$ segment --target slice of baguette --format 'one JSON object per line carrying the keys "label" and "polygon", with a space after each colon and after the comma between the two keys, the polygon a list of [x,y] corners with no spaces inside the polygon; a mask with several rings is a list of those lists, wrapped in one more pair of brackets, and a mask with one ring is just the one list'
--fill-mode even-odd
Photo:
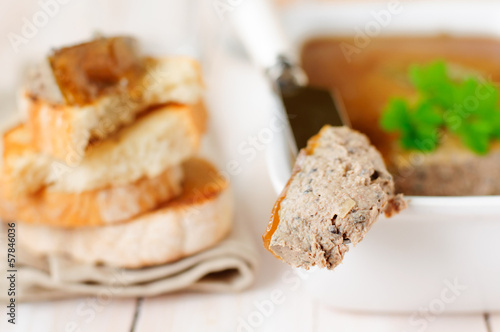
{"label": "slice of baguette", "polygon": [[400,195],[395,195],[393,179],[387,170],[380,154],[370,143],[366,136],[347,127],[335,127],[325,126],[316,136],[310,139],[306,148],[301,150],[294,167],[293,174],[275,205],[269,226],[263,238],[265,247],[275,255],[290,265],[307,269],[313,266],[332,269],[341,262],[350,242],[354,245],[361,241],[380,214],[385,212],[387,216],[404,208],[406,204]]}
{"label": "slice of baguette", "polygon": [[233,213],[232,200],[228,181],[210,163],[201,159],[191,159],[184,164],[185,181],[182,194],[177,198],[150,212],[125,223],[99,227],[89,227],[74,229],[67,229],[19,223],[19,245],[37,255],[63,254],[83,263],[94,264],[102,263],[111,266],[130,268],[137,268],[166,263],[191,255],[214,245],[223,239],[231,230]]}
{"label": "slice of baguette", "polygon": [[181,186],[183,175],[181,166],[175,166],[166,170],[159,175],[151,178],[145,177],[129,184],[101,189],[97,189],[76,194],[44,189],[30,195],[14,197],[2,197],[2,191],[0,191],[0,218],[4,220],[21,220],[26,223],[64,227],[94,226],[122,222],[153,209],[157,206],[181,194]]}
{"label": "slice of baguette", "polygon": [[11,130],[4,135],[4,163],[1,176],[4,184],[4,196],[9,197],[31,194],[45,187],[49,190],[70,193],[79,193],[96,189],[126,185],[145,177],[151,178],[159,175],[167,169],[181,163],[197,152],[206,121],[206,110],[202,104],[190,105],[166,105],[152,109],[138,118],[136,122],[104,140],[92,144],[82,161],[73,166],[62,163],[43,153],[36,152],[30,144],[31,134],[27,126],[22,125]]}
{"label": "slice of baguette", "polygon": [[26,117],[28,126],[33,135],[33,144],[38,150],[67,163],[79,163],[83,158],[91,141],[104,139],[121,128],[132,123],[139,114],[151,106],[166,103],[195,104],[200,100],[203,88],[202,83],[200,66],[195,60],[184,57],[167,57],[163,58],[144,58],[145,72],[139,79],[124,90],[119,90],[101,96],[84,105],[67,104],[54,77],[48,61],[39,66],[28,78],[25,86],[20,93],[19,108]]}

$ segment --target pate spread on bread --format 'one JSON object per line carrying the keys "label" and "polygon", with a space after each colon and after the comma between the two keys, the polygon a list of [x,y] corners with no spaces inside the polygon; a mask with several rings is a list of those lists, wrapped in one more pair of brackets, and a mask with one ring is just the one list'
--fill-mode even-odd
{"label": "pate spread on bread", "polygon": [[370,143],[366,136],[349,128],[325,126],[317,135],[310,139],[306,148],[301,150],[293,170],[293,174],[274,207],[273,212],[267,231],[263,237],[266,248],[287,263],[296,267],[308,268],[315,266],[332,269],[340,263],[349,248],[348,243],[355,245],[361,241],[381,213],[389,215],[404,208],[406,204],[401,195],[395,195],[393,179],[387,170],[380,154]]}

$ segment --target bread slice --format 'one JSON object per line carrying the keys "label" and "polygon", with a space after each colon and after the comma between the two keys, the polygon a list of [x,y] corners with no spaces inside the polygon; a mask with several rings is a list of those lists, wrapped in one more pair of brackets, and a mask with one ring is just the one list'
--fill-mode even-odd
{"label": "bread slice", "polygon": [[[151,106],[168,103],[195,104],[200,100],[203,87],[200,66],[195,60],[185,57],[142,58],[138,60],[133,57],[136,51],[120,38],[111,38],[82,44],[57,51],[57,55],[68,55],[83,53],[87,56],[63,61],[63,66],[59,64],[55,76],[53,68],[55,60],[45,61],[29,75],[25,87],[21,90],[19,105],[21,112],[26,115],[28,128],[33,134],[33,144],[39,150],[69,164],[74,164],[82,161],[91,142],[104,139],[121,128],[133,122],[137,116]],[[116,67],[109,70],[108,76],[113,74],[113,70],[118,71],[119,56],[130,62],[137,61],[142,69],[133,78],[116,76],[110,84],[111,77],[94,77],[112,65]],[[91,97],[78,99],[64,90],[72,91],[79,88],[95,92]],[[112,51],[93,51],[97,48]],[[118,53],[116,44],[122,45]],[[93,79],[86,78],[91,74]]]}
{"label": "bread slice", "polygon": [[4,163],[1,174],[5,187],[4,196],[9,197],[31,194],[45,187],[50,191],[73,193],[80,193],[96,189],[128,185],[144,177],[152,178],[158,176],[167,169],[181,163],[197,152],[206,121],[206,110],[202,104],[190,105],[166,105],[151,109],[140,117],[130,126],[123,128],[112,136],[92,144],[82,161],[73,166],[62,163],[43,153],[38,153],[30,144],[32,136],[28,126],[22,125],[11,130],[4,135]]}
{"label": "bread slice", "polygon": [[89,227],[74,229],[67,229],[18,223],[19,233],[19,245],[37,255],[47,255],[58,254],[67,255],[77,261],[90,264],[103,264],[116,267],[137,268],[171,262],[213,246],[223,239],[231,229],[233,212],[231,195],[228,181],[207,161],[200,159],[191,159],[184,164],[185,181],[182,194],[177,198],[161,206],[157,209],[125,223],[98,227]]}
{"label": "bread slice", "polygon": [[395,144],[393,151],[389,158],[388,167],[394,177],[397,190],[407,195],[428,196],[453,196],[476,195],[500,195],[500,142],[491,143],[490,151],[487,155],[479,156],[464,146],[462,142],[456,137],[448,135],[442,137],[439,147],[431,153],[423,153],[416,151],[407,151]]}
{"label": "bread slice", "polygon": [[181,166],[172,166],[157,176],[151,178],[145,177],[129,184],[92,190],[76,194],[43,189],[31,195],[12,197],[3,197],[0,190],[0,218],[4,220],[21,220],[26,223],[64,227],[71,227],[94,226],[122,222],[153,209],[162,203],[172,199],[180,194],[183,175]]}
{"label": "bread slice", "polygon": [[313,266],[332,269],[340,263],[349,248],[348,243],[355,245],[363,239],[367,232],[383,211],[388,215],[405,207],[405,203],[399,195],[394,196],[394,184],[391,176],[387,171],[380,153],[372,146],[366,136],[346,127],[335,127],[325,126],[316,136],[309,140],[307,147],[301,150],[294,167],[293,174],[274,207],[272,216],[267,231],[262,238],[267,249],[290,265],[307,269]]}

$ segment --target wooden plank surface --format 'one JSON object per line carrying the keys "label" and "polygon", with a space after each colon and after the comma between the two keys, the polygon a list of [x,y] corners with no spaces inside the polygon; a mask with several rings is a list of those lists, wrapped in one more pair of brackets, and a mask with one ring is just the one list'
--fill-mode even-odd
{"label": "wooden plank surface", "polygon": [[234,325],[236,317],[239,311],[239,301],[238,296],[228,295],[192,294],[178,294],[176,295],[168,295],[145,300],[140,309],[137,319],[135,331],[155,332],[170,331],[200,331],[200,327],[205,331],[229,331]]}
{"label": "wooden plank surface", "polygon": [[358,331],[383,332],[413,332],[422,331],[431,332],[454,331],[463,331],[488,332],[485,320],[484,315],[480,314],[468,315],[443,315],[432,317],[416,319],[410,314],[389,315],[377,314],[362,314],[339,311],[333,309],[326,306],[319,305],[317,309],[318,310],[316,323],[318,327],[317,332],[325,332],[334,330],[337,332],[354,332]]}
{"label": "wooden plank surface", "polygon": [[135,332],[186,331],[250,331],[314,331],[313,311],[314,303],[308,296],[299,290],[294,288],[295,283],[279,283],[263,287],[259,287],[240,294],[184,294],[168,295],[155,298],[145,299],[137,318]]}
{"label": "wooden plank surface", "polygon": [[0,326],[0,331],[31,332],[102,332],[106,331],[125,332],[130,332],[136,308],[136,299],[119,300],[117,299],[108,299],[104,300],[96,298],[87,297],[85,298],[38,303],[20,304],[18,308],[18,323],[14,326],[5,323],[4,314]]}
{"label": "wooden plank surface", "polygon": [[425,322],[411,320],[411,315],[391,315],[361,314],[338,311],[317,303],[301,291],[285,292],[283,297],[284,301],[276,305],[270,305],[270,292],[282,289],[280,285],[263,291],[255,291],[233,296],[222,295],[202,296],[194,294],[181,294],[173,296],[167,296],[146,300],[139,314],[135,332],[158,331],[256,331],[271,332],[275,331],[348,332],[368,331],[373,332],[411,332],[415,331],[438,332],[447,331],[460,332],[493,332],[498,331],[498,316],[491,316],[491,331],[488,330],[484,315],[480,314],[470,315],[442,315]]}
{"label": "wooden plank surface", "polygon": [[[275,286],[264,290],[252,291],[237,295],[225,294],[212,295],[208,294],[181,293],[153,298],[144,301],[138,316],[134,332],[175,331],[276,331],[286,327],[286,331],[311,331],[323,332],[335,330],[337,332],[363,331],[404,332],[419,331],[436,332],[445,331],[464,332],[468,331],[481,332],[500,332],[500,314],[492,314],[489,319],[489,331],[483,315],[442,315],[425,325],[412,323],[409,315],[386,315],[360,314],[338,311],[314,302],[301,291],[284,291],[283,301],[272,307],[267,304],[271,297],[271,292],[279,290],[281,286]],[[103,331],[131,332],[137,300],[117,300],[103,306],[90,299],[77,299],[40,303],[19,305],[19,323],[14,328],[1,320],[0,331],[44,332],[65,331],[99,332]]]}

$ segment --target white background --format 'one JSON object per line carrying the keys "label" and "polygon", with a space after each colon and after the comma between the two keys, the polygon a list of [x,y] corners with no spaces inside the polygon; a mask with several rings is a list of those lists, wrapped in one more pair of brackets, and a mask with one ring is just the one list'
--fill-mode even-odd
{"label": "white background", "polygon": [[[90,38],[95,31],[107,34],[128,33],[140,37],[148,51],[159,54],[176,53],[197,55],[204,65],[207,89],[206,99],[211,113],[209,141],[220,148],[220,154],[213,157],[222,169],[228,161],[235,159],[241,164],[241,173],[231,179],[235,192],[237,208],[236,218],[247,224],[260,248],[260,236],[265,228],[275,196],[266,172],[265,155],[265,144],[251,155],[238,153],[238,147],[256,137],[269,126],[272,101],[264,78],[248,62],[237,45],[225,41],[231,30],[227,22],[219,17],[213,0],[204,0],[201,11],[192,5],[192,0],[100,1],[69,0],[67,4],[61,4],[57,13],[16,52],[7,38],[10,33],[20,34],[25,18],[33,23],[33,16],[42,9],[37,0],[0,0],[0,120],[15,109],[15,89],[20,84],[26,64],[39,58],[51,48]],[[5,324],[5,316],[0,314],[0,331],[72,331],[74,327],[81,331],[237,331],[489,331],[500,331],[500,316],[479,314],[456,316],[431,315],[425,324],[412,324],[411,314],[389,315],[365,314],[344,312],[329,308],[309,297],[302,286],[302,280],[283,264],[261,249],[262,266],[255,286],[242,294],[176,294],[141,300],[136,299],[100,301],[86,298],[35,304],[22,304],[18,311],[18,323],[15,327]],[[200,37],[195,38],[195,30]]]}

